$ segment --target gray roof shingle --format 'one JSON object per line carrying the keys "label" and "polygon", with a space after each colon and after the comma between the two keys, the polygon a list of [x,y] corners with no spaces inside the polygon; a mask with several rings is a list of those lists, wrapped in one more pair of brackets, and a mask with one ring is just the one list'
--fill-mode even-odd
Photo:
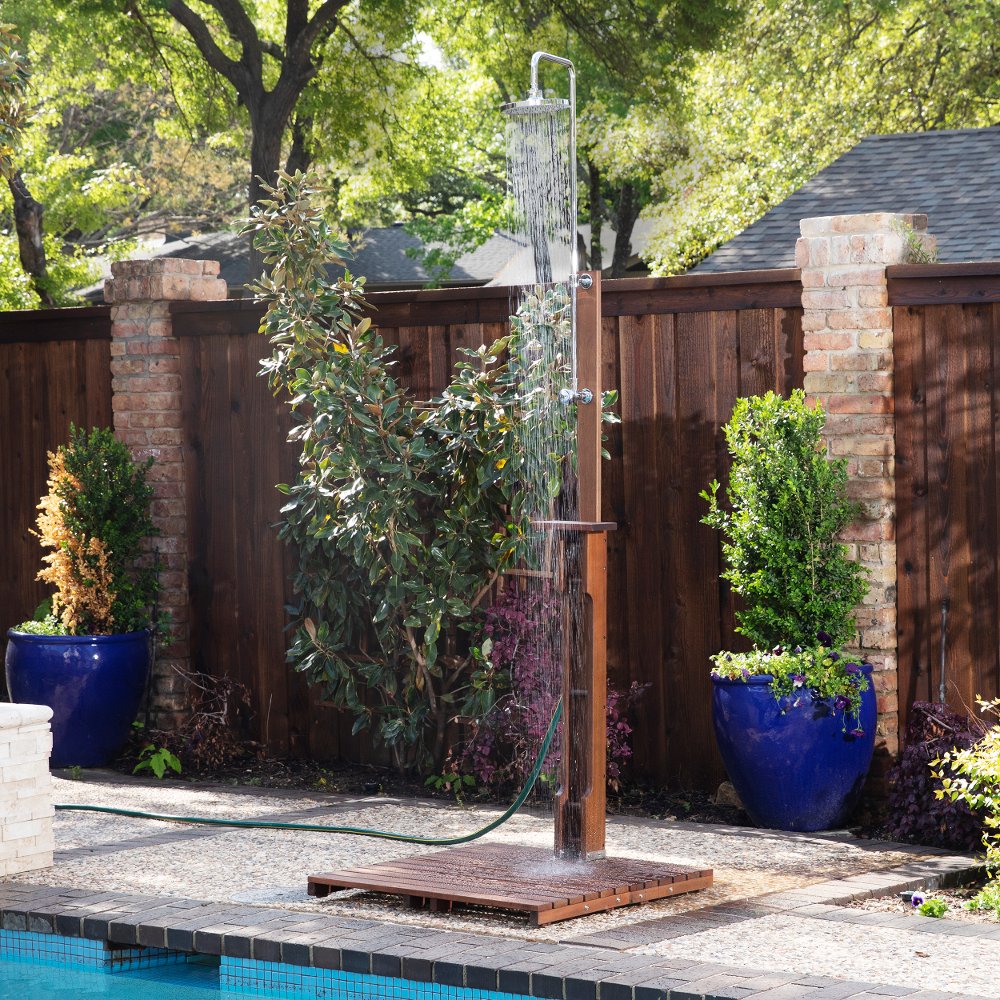
{"label": "gray roof shingle", "polygon": [[937,237],[939,258],[943,262],[1000,260],[1000,127],[867,137],[762,217],[696,266],[694,272],[717,272],[792,267],[800,220],[804,218],[882,211],[927,214],[929,231]]}
{"label": "gray roof shingle", "polygon": [[[429,283],[430,277],[418,259],[407,255],[407,249],[421,247],[421,241],[405,231],[401,225],[365,230],[353,244],[354,255],[346,263],[352,274],[365,275],[369,289],[420,288]],[[246,240],[232,232],[214,232],[195,235],[172,241],[143,254],[149,257],[168,257],[219,260],[221,276],[232,289],[240,289],[248,282],[249,272]],[[444,280],[445,285],[475,285],[488,283],[506,263],[524,249],[524,243],[509,234],[497,232],[477,249],[460,257]],[[83,292],[84,296],[99,299],[103,289],[103,282]],[[340,269],[331,265],[331,273],[342,273]]]}

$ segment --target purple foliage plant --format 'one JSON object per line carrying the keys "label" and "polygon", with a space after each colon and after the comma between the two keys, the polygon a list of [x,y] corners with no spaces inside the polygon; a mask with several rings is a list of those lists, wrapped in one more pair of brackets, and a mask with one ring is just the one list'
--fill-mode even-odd
{"label": "purple foliage plant", "polygon": [[983,727],[977,718],[955,713],[947,705],[916,700],[911,707],[904,747],[898,762],[889,773],[888,816],[884,832],[893,839],[954,850],[973,851],[981,846],[983,820],[964,803],[947,797],[937,799],[934,792],[942,787],[940,779],[934,777],[932,763],[954,748],[967,749],[983,735]]}
{"label": "purple foliage plant", "polygon": [[[561,693],[560,645],[551,639],[561,617],[561,598],[550,588],[508,586],[486,612],[483,636],[491,645],[489,657],[496,675],[495,687],[503,690],[488,713],[476,724],[473,734],[461,752],[460,769],[473,775],[481,786],[500,791],[521,786],[532,769]],[[607,783],[612,790],[618,791],[624,768],[632,754],[632,729],[628,711],[646,687],[634,683],[624,692],[609,685],[607,693]],[[551,787],[557,778],[560,764],[562,723],[545,761],[542,774],[544,783]]]}

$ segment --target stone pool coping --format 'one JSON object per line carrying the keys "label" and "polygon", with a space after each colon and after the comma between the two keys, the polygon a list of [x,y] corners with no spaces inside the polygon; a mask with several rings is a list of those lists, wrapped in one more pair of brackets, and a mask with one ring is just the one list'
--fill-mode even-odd
{"label": "stone pool coping", "polygon": [[892,868],[645,921],[564,943],[534,942],[474,932],[439,930],[420,926],[247,905],[59,887],[0,883],[0,928],[102,940],[114,947],[146,946],[336,970],[523,995],[548,1000],[873,1000],[889,996],[925,1000],[983,1000],[971,995],[816,976],[799,975],[688,960],[625,953],[626,949],[773,914],[782,914],[1000,941],[1000,927],[848,909],[849,902],[914,889],[953,885],[982,870],[973,857],[901,847],[937,856]]}

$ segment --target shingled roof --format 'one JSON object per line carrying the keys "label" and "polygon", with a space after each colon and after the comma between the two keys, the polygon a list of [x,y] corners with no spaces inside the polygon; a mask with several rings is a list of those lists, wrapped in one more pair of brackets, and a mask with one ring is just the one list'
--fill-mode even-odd
{"label": "shingled roof", "polygon": [[[351,273],[365,276],[368,290],[412,289],[426,286],[431,278],[418,258],[406,252],[423,246],[421,241],[407,232],[400,223],[392,226],[366,230],[352,238],[353,256],[348,263]],[[151,248],[144,248],[136,255],[144,257],[168,257],[220,261],[220,275],[229,285],[231,295],[241,293],[249,278],[249,265],[246,240],[232,232],[215,232],[191,235]],[[508,233],[497,232],[476,250],[463,254],[454,264],[441,283],[446,286],[473,286],[487,284],[525,253],[527,244]],[[109,269],[99,282],[78,292],[85,300],[103,301],[104,278],[110,275]],[[334,276],[342,275],[342,268],[331,265],[328,272]]]}
{"label": "shingled roof", "polygon": [[[418,258],[408,255],[407,251],[421,248],[421,241],[407,232],[401,225],[366,230],[353,241],[354,257],[347,263],[352,273],[365,275],[369,289],[421,288],[431,280]],[[222,276],[231,287],[240,288],[248,281],[248,264],[245,241],[233,233],[209,233],[166,244],[155,252],[156,256],[220,260]],[[497,233],[478,249],[459,258],[445,278],[445,285],[478,285],[487,283],[506,261],[522,251],[524,244],[507,234]]]}
{"label": "shingled roof", "polygon": [[941,262],[1000,260],[1000,127],[868,137],[695,267],[697,273],[793,267],[795,244],[802,218],[883,211],[927,214],[929,231],[936,236]]}

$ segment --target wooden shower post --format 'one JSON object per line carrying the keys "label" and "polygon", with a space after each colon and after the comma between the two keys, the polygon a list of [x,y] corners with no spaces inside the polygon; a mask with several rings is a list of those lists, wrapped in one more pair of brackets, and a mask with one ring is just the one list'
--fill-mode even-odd
{"label": "wooden shower post", "polygon": [[606,776],[606,627],[607,559],[606,532],[616,525],[601,522],[601,435],[602,431],[601,340],[601,297],[600,272],[592,271],[589,288],[585,279],[576,292],[577,387],[593,391],[592,403],[578,403],[578,522],[563,523],[562,530],[576,534],[579,542],[581,604],[570,630],[579,631],[580,642],[567,635],[563,685],[564,718],[561,781],[555,809],[555,850],[560,856],[583,858],[604,857],[605,848]]}

